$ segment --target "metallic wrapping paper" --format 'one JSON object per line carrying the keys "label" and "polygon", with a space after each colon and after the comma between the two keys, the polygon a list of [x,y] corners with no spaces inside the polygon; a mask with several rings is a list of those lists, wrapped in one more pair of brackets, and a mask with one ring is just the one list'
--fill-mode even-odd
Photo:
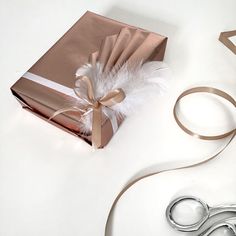
{"label": "metallic wrapping paper", "polygon": [[[73,89],[76,80],[75,75],[76,70],[85,63],[96,61],[102,61],[109,58],[108,62],[104,69],[107,70],[116,65],[117,61],[123,63],[129,55],[130,61],[144,60],[142,61],[157,60],[163,60],[167,39],[166,37],[113,20],[88,11],[68,30],[66,34],[61,38],[30,68],[28,72],[35,74],[65,86]],[[75,101],[76,98],[71,97],[29,80],[22,76],[11,88],[12,93],[18,100],[24,108],[62,129],[83,139],[91,145],[91,134],[86,135],[80,132],[78,124],[79,120],[77,112],[70,112],[58,115],[55,119],[49,121],[49,117],[57,110],[62,108]],[[112,126],[109,119],[104,119],[102,126],[102,148],[106,145],[113,136]],[[119,120],[118,122],[119,126],[123,120]],[[111,51],[111,44],[115,50]],[[131,51],[138,48],[135,53]],[[118,46],[114,48],[115,42]]]}

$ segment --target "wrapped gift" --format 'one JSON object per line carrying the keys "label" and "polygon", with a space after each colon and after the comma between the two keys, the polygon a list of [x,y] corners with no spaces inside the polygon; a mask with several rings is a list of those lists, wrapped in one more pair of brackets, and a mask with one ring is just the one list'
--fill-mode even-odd
{"label": "wrapped gift", "polygon": [[167,39],[166,37],[101,16],[91,12],[86,12],[55,45],[50,48],[10,89],[21,104],[23,108],[28,110],[49,122],[83,139],[90,144],[92,144],[98,148],[104,147],[109,141],[128,113],[132,105],[132,99],[137,103],[140,91],[151,85],[150,80],[148,83],[149,72],[155,73],[161,66],[151,64],[146,62],[162,61],[164,55]]}

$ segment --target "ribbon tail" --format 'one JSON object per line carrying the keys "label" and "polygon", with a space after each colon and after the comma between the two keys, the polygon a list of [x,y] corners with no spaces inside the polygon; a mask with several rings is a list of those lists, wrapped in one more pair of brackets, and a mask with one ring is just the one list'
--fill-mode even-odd
{"label": "ribbon tail", "polygon": [[92,143],[95,148],[100,148],[102,144],[102,108],[100,104],[98,107],[94,107],[93,110],[93,114],[92,131]]}
{"label": "ribbon tail", "polygon": [[114,113],[114,111],[107,107],[103,107],[103,111],[104,113],[110,121],[112,126],[113,134],[117,131],[118,127],[118,124],[116,116]]}
{"label": "ribbon tail", "polygon": [[52,120],[52,119],[60,114],[65,113],[71,111],[79,112],[82,113],[83,111],[83,113],[86,111],[77,107],[65,107],[67,108],[63,108],[56,111],[52,114],[53,115],[49,117],[48,120]]}

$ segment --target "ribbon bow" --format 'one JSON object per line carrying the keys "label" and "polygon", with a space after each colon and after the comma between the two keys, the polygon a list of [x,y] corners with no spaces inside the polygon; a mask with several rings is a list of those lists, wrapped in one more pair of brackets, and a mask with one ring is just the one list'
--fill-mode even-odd
{"label": "ribbon bow", "polygon": [[[125,99],[125,94],[123,90],[121,88],[113,90],[109,92],[105,95],[99,98],[95,98],[95,93],[92,82],[90,78],[86,76],[79,76],[77,81],[76,82],[76,87],[74,90],[75,94],[86,103],[88,104],[82,109],[75,106],[61,109],[60,109],[53,114],[49,119],[51,119],[56,116],[62,113],[69,111],[78,111],[83,112],[83,115],[87,115],[89,110],[92,110],[93,114],[92,115],[92,144],[97,148],[101,147],[102,143],[102,107],[106,107],[110,108],[114,105],[121,102]],[[85,90],[86,91],[82,91],[80,84],[83,83]]]}

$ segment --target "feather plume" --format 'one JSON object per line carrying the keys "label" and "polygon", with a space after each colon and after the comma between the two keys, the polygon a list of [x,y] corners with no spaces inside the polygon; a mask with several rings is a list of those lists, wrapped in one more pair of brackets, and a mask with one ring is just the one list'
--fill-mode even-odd
{"label": "feather plume", "polygon": [[[165,63],[158,61],[150,61],[152,62],[140,63],[135,65],[131,67],[126,63],[118,70],[107,73],[103,73],[103,66],[98,63],[93,66],[90,64],[86,64],[78,69],[76,72],[76,77],[87,75],[91,80],[93,85],[95,96],[95,100],[107,94],[109,91],[120,88],[125,92],[126,96],[122,102],[115,105],[111,107],[112,110],[117,117],[127,117],[133,113],[141,106],[147,101],[148,97],[154,94],[158,95],[162,93],[166,90],[167,85],[167,81],[170,76],[169,70]],[[87,111],[89,112],[81,117],[81,131],[85,133],[91,132],[92,124],[92,111]],[[85,93],[85,89],[84,89],[82,84],[77,79],[76,84],[77,89],[81,93]],[[104,110],[109,108],[103,108],[104,113],[106,111]],[[86,100],[81,102],[86,103]]]}

